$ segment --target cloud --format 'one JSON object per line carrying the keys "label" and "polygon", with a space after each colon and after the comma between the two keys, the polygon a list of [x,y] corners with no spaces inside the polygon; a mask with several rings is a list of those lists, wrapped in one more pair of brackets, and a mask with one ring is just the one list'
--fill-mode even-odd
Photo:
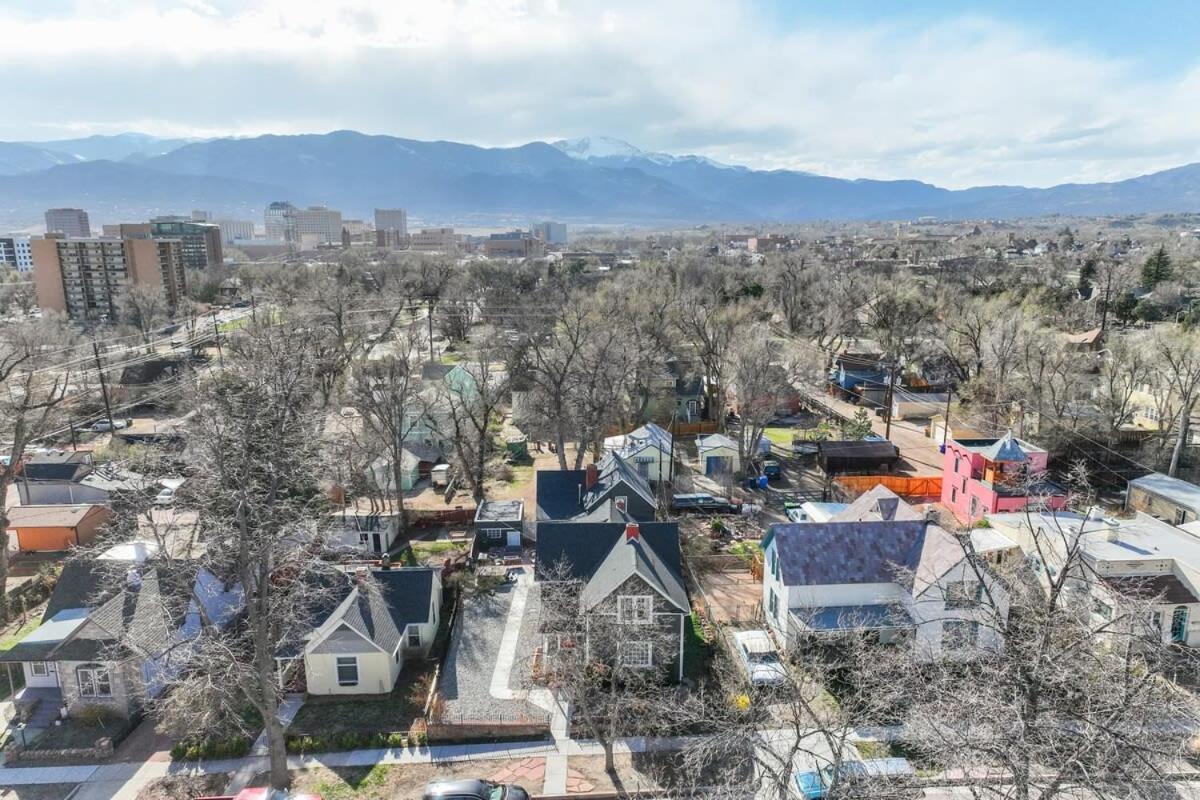
{"label": "cloud", "polygon": [[846,177],[917,178],[955,187],[985,183],[1047,185],[1067,180],[1115,179],[1200,159],[1200,71],[1193,65],[1173,75],[1144,78],[1137,65],[1051,42],[1013,25],[967,15],[919,29],[897,23],[850,27],[803,19],[783,28],[747,2],[599,0],[423,0],[419,3],[378,0],[187,0],[176,2],[81,0],[57,14],[33,9],[0,11],[6,44],[0,53],[10,107],[23,110],[0,123],[2,138],[30,138],[135,128],[165,135],[288,133],[349,128],[416,138],[446,138],[495,146],[598,133],[626,139],[644,149],[699,153],[721,161],[765,168],[792,168]]}

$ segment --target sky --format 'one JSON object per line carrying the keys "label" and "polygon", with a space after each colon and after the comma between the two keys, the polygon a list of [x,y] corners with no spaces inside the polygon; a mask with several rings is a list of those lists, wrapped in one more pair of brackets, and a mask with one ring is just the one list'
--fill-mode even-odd
{"label": "sky", "polygon": [[614,136],[649,151],[701,154],[722,162],[764,169],[795,169],[846,178],[918,179],[953,188],[990,184],[1047,185],[1120,179],[1200,160],[1200,4],[1193,0],[952,2],[948,0],[760,0],[52,0],[0,0],[0,75],[8,112],[0,117],[0,140],[41,140],[134,130],[167,137],[307,133],[346,129],[418,139],[443,139],[493,146],[594,135]]}

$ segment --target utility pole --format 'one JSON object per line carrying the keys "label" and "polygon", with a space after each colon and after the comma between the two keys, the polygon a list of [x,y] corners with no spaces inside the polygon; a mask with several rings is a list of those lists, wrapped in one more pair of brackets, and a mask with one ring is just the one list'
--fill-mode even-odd
{"label": "utility pole", "polygon": [[216,313],[214,310],[211,315],[216,345],[219,357],[219,365],[223,370],[223,352],[220,340],[220,333]]}
{"label": "utility pole", "polygon": [[73,420],[68,419],[68,423],[70,431],[71,441],[73,451],[77,451],[77,435]]}
{"label": "utility pole", "polygon": [[889,367],[887,390],[886,394],[885,417],[886,421],[885,428],[885,438],[890,440],[890,431],[891,427],[896,367],[896,363],[894,360]]}
{"label": "utility pole", "polygon": [[952,393],[952,387],[947,387],[947,397],[944,418],[943,435],[942,450],[944,452],[948,439],[948,435],[950,424],[950,413]]}
{"label": "utility pole", "polygon": [[672,415],[670,426],[668,431],[671,437],[670,444],[670,450],[669,459],[670,457],[668,482],[673,485],[674,467],[674,458],[676,430],[675,432],[678,411],[676,410]]}
{"label": "utility pole", "polygon": [[114,431],[115,427],[109,398],[98,346],[96,342],[92,341],[93,351],[105,408],[106,414],[109,424],[110,431]]}
{"label": "utility pole", "polygon": [[428,339],[429,343],[429,357],[431,363],[435,361],[434,353],[433,334],[433,322],[432,318],[433,308],[433,304],[432,299],[427,299],[427,306]]}

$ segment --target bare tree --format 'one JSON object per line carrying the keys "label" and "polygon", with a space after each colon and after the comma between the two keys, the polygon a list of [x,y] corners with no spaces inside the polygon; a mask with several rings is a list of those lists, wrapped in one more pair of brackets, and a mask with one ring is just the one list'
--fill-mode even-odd
{"label": "bare tree", "polygon": [[134,327],[141,336],[143,343],[150,353],[152,334],[167,320],[170,312],[165,296],[160,288],[141,284],[136,284],[129,287],[121,297],[119,314],[122,322]]}
{"label": "bare tree", "polygon": [[34,442],[53,433],[53,429],[63,421],[63,406],[72,382],[70,366],[56,367],[54,363],[68,364],[73,360],[59,352],[71,337],[54,320],[12,321],[0,327],[0,439],[8,443],[6,458],[0,461],[0,621],[8,621],[7,579],[9,572],[9,539],[7,494],[20,470],[27,448]]}
{"label": "bare tree", "polygon": [[469,376],[468,380],[446,381],[439,387],[438,398],[439,404],[444,407],[452,432],[457,459],[477,502],[483,499],[487,465],[490,458],[496,450],[496,419],[508,393],[508,377],[492,359],[488,348],[482,348],[461,365]]}
{"label": "bare tree", "polygon": [[1200,392],[1200,332],[1167,328],[1163,327],[1156,330],[1151,340],[1151,345],[1157,365],[1166,378],[1170,392],[1174,394],[1179,405],[1176,438],[1167,473],[1172,477],[1178,471],[1190,433],[1190,420]]}

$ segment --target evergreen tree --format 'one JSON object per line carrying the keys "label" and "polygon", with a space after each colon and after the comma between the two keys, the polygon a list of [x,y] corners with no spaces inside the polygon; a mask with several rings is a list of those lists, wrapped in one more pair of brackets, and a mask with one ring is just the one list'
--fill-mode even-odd
{"label": "evergreen tree", "polygon": [[1081,292],[1091,289],[1097,273],[1097,265],[1096,260],[1092,258],[1088,258],[1083,263],[1080,268],[1077,287]]}
{"label": "evergreen tree", "polygon": [[867,410],[860,407],[856,412],[854,418],[848,422],[843,427],[843,435],[848,440],[860,440],[864,439],[873,432],[870,418]]}
{"label": "evergreen tree", "polygon": [[1165,251],[1164,247],[1160,246],[1144,263],[1142,269],[1142,284],[1147,289],[1152,289],[1160,283],[1170,279],[1172,271],[1171,259]]}

